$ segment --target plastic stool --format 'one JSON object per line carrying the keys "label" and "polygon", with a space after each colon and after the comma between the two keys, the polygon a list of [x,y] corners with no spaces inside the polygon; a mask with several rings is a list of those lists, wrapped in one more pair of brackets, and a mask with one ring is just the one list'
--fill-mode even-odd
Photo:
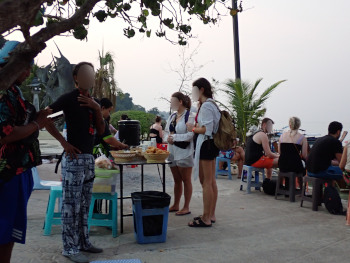
{"label": "plastic stool", "polygon": [[[256,168],[252,166],[244,165],[243,166],[241,178],[241,183],[240,188],[241,192],[243,189],[243,185],[246,184],[247,186],[246,192],[249,194],[251,193],[251,187],[255,187],[255,189],[260,191],[261,189],[262,184],[263,183],[259,182],[259,173],[262,173],[263,181],[265,178],[265,173],[264,168]],[[250,181],[252,180],[253,172],[255,172],[255,182]],[[244,180],[246,177],[246,181]]]}
{"label": "plastic stool", "polygon": [[[231,169],[231,164],[230,159],[221,157],[217,157],[216,160],[216,164],[215,173],[216,179],[218,175],[227,175],[228,177],[228,179],[232,180]],[[226,162],[227,164],[227,170],[220,170],[219,166],[220,162]]]}
{"label": "plastic stool", "polygon": [[[285,195],[289,195],[289,198],[290,202],[295,202],[295,196],[296,194],[301,192],[301,188],[300,190],[296,190],[296,178],[303,178],[303,174],[302,173],[288,172],[279,172],[276,185],[275,199],[277,200],[277,195],[280,194]],[[288,178],[289,182],[289,185],[288,190],[286,190],[280,187],[283,180],[283,178]]]}
{"label": "plastic stool", "polygon": [[[307,201],[312,202],[312,210],[314,211],[318,211],[318,206],[322,205],[323,199],[322,201],[323,191],[323,185],[326,183],[332,184],[332,180],[319,178],[314,177],[304,176],[303,179],[303,183],[301,197],[301,201],[300,205],[302,208],[303,204],[303,201]],[[308,182],[312,184],[312,196],[306,196],[305,193]]]}
{"label": "plastic stool", "polygon": [[[55,208],[56,199],[59,198],[59,203],[61,203],[62,193],[62,186],[52,186],[50,192],[45,220],[44,227],[44,235],[46,236],[51,234],[51,229],[52,225],[61,225],[61,212],[54,212]],[[58,210],[61,210],[60,206]]]}
{"label": "plastic stool", "polygon": [[[89,210],[88,225],[89,231],[91,226],[104,226],[111,227],[112,229],[112,235],[114,238],[118,236],[117,227],[117,216],[118,198],[117,193],[113,194],[109,193],[93,193]],[[111,200],[110,204],[109,213],[107,214],[94,214],[93,212],[94,210],[95,200]]]}

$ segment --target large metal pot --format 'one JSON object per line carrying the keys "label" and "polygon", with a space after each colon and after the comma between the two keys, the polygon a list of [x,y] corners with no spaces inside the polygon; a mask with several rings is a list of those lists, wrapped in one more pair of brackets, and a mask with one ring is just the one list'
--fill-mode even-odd
{"label": "large metal pot", "polygon": [[130,146],[136,146],[140,145],[140,122],[137,120],[119,120],[118,123],[119,133],[119,137],[120,141],[125,143]]}

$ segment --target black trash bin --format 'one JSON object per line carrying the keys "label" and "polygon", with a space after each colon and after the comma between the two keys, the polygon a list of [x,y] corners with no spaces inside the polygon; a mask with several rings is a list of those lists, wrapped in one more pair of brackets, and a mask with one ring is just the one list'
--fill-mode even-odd
{"label": "black trash bin", "polygon": [[151,243],[158,243],[166,241],[167,227],[169,210],[169,206],[171,197],[166,193],[161,192],[157,191],[145,191],[143,192],[135,192],[131,194],[133,205],[133,217],[134,223],[135,237],[138,243],[142,244]]}

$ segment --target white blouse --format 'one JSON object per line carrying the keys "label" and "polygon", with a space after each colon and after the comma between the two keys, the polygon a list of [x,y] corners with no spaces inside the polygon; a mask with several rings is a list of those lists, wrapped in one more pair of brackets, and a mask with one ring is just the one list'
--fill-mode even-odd
{"label": "white blouse", "polygon": [[[189,158],[193,158],[194,147],[193,144],[193,138],[194,134],[192,132],[188,132],[187,127],[185,121],[185,119],[186,111],[180,118],[177,123],[175,127],[175,129],[176,133],[171,135],[172,137],[173,135],[173,140],[176,142],[185,141],[190,142],[190,145],[185,149],[183,149],[174,145],[168,144],[168,148],[171,155],[173,155],[173,160],[177,161],[180,160]],[[165,133],[169,134],[170,135],[169,127],[172,121],[176,118],[176,114],[173,114],[168,118],[167,123],[165,129]],[[168,139],[164,137],[165,142]]]}
{"label": "white blouse", "polygon": [[213,102],[215,101],[212,99],[207,99],[207,101],[203,103],[199,111],[198,116],[198,127],[206,126],[206,130],[205,134],[198,134],[195,153],[194,168],[193,173],[194,171],[194,179],[197,179],[199,174],[199,170],[200,150],[202,145],[204,141],[213,138],[213,134],[214,134],[218,131],[220,118],[221,118],[221,114],[217,106]]}

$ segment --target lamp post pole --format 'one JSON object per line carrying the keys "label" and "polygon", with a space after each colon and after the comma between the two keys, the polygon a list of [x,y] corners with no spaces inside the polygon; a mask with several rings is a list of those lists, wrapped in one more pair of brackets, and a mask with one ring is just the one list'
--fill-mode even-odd
{"label": "lamp post pole", "polygon": [[[239,44],[239,40],[238,21],[238,12],[232,16],[233,18],[233,33],[234,47],[234,51],[235,69],[235,78],[237,79],[241,79],[240,57]],[[232,6],[233,10],[237,10],[238,9],[237,4],[237,0],[232,0]]]}

